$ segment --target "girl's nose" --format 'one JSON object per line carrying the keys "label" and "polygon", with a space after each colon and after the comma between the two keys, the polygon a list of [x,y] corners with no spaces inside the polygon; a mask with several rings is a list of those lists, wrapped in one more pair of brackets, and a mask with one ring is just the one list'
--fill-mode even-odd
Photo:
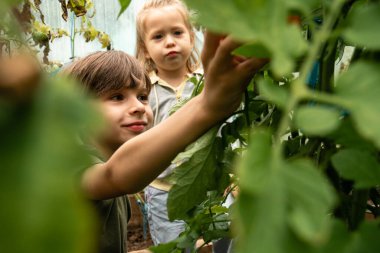
{"label": "girl's nose", "polygon": [[173,37],[169,35],[169,36],[166,37],[166,46],[169,46],[167,47],[175,45],[175,41]]}

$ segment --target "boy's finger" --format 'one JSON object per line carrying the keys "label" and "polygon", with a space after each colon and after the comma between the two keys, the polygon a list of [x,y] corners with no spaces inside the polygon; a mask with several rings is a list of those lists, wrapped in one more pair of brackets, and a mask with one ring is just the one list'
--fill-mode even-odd
{"label": "boy's finger", "polygon": [[242,45],[241,44],[241,43],[236,42],[231,36],[229,36],[220,41],[219,46],[217,49],[216,56],[217,58],[218,56],[218,61],[227,62],[232,62],[235,57],[235,56],[232,55],[232,51]]}
{"label": "boy's finger", "polygon": [[240,69],[244,69],[251,72],[252,71],[256,70],[256,72],[260,70],[263,66],[269,62],[269,59],[263,58],[257,58],[251,57],[253,58],[249,58],[244,61],[238,64]]}
{"label": "boy's finger", "polygon": [[214,56],[219,46],[220,41],[226,36],[218,34],[208,31],[207,30],[204,34],[204,46],[201,55],[202,62],[204,69],[207,69],[209,63]]}

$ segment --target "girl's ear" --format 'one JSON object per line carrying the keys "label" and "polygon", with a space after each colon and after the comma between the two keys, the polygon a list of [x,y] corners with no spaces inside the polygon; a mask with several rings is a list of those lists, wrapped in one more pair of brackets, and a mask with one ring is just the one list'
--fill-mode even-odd
{"label": "girl's ear", "polygon": [[143,51],[145,59],[149,60],[150,58],[151,60],[150,54],[149,54],[147,49],[144,47]]}
{"label": "girl's ear", "polygon": [[196,35],[194,31],[193,30],[190,34],[190,39],[191,45],[194,49],[195,45],[195,41]]}

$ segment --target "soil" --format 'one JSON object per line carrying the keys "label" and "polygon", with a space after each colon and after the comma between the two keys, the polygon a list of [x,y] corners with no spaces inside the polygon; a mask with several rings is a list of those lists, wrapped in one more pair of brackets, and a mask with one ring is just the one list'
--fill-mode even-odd
{"label": "soil", "polygon": [[[134,196],[135,195],[130,195],[129,198],[131,204],[131,208],[132,214],[128,224],[128,252],[133,251],[139,250],[146,249],[153,245],[153,243],[150,236],[149,227],[146,228],[146,237],[144,240],[143,223],[143,216]],[[143,194],[141,192],[140,196],[143,198]]]}
{"label": "soil", "polygon": [[146,240],[145,238],[144,240],[143,232],[143,228],[141,227],[136,227],[132,228],[128,228],[128,252],[133,251],[139,250],[146,249],[153,245],[153,243],[150,237],[149,231],[148,231]]}

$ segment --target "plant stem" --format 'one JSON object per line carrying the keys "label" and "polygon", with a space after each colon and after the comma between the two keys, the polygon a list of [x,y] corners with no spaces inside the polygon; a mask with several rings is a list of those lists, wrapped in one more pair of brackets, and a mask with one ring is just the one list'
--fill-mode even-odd
{"label": "plant stem", "polygon": [[244,110],[246,121],[247,126],[251,126],[251,122],[249,114],[249,94],[247,88],[244,93]]}
{"label": "plant stem", "polygon": [[308,99],[329,104],[333,104],[337,105],[346,109],[350,108],[350,102],[344,99],[342,99],[338,96],[333,95],[328,93],[316,92],[309,92],[309,93],[305,95],[304,99]]}
{"label": "plant stem", "polygon": [[290,114],[294,109],[299,102],[307,97],[310,97],[312,92],[308,90],[306,85],[306,81],[315,61],[317,58],[322,46],[329,37],[330,33],[329,32],[332,28],[336,20],[339,16],[340,11],[342,7],[346,0],[335,0],[332,4],[329,14],[326,19],[323,23],[319,31],[317,31],[308,53],[304,62],[301,66],[300,75],[293,83],[291,87],[291,91],[290,98],[280,122],[275,138],[275,156],[281,156],[283,149],[281,142],[281,138],[286,134],[287,130],[290,125]]}
{"label": "plant stem", "polygon": [[74,59],[75,55],[75,38],[76,34],[75,29],[75,17],[73,12],[72,15],[72,19],[71,17],[72,23],[71,32],[70,36],[71,44],[71,59]]}
{"label": "plant stem", "polygon": [[204,77],[204,75],[202,75],[200,79],[198,81],[194,90],[193,89],[192,97],[193,97],[199,94],[200,93],[199,90],[203,81]]}
{"label": "plant stem", "polygon": [[329,37],[330,35],[329,31],[331,30],[334,25],[337,18],[339,17],[340,11],[346,0],[334,0],[331,7],[330,13],[324,21],[319,31],[316,31],[316,36],[315,36],[306,59],[304,63],[301,67],[299,80],[301,82],[295,82],[295,88],[300,89],[305,89],[305,83],[309,73],[314,63],[315,59],[317,59],[322,46]]}
{"label": "plant stem", "polygon": [[366,190],[354,190],[352,194],[352,207],[350,211],[349,222],[348,220],[349,226],[349,228],[353,231],[357,229],[359,225],[364,219],[366,209],[367,205],[366,205],[368,198],[369,194],[369,190],[365,189]]}

